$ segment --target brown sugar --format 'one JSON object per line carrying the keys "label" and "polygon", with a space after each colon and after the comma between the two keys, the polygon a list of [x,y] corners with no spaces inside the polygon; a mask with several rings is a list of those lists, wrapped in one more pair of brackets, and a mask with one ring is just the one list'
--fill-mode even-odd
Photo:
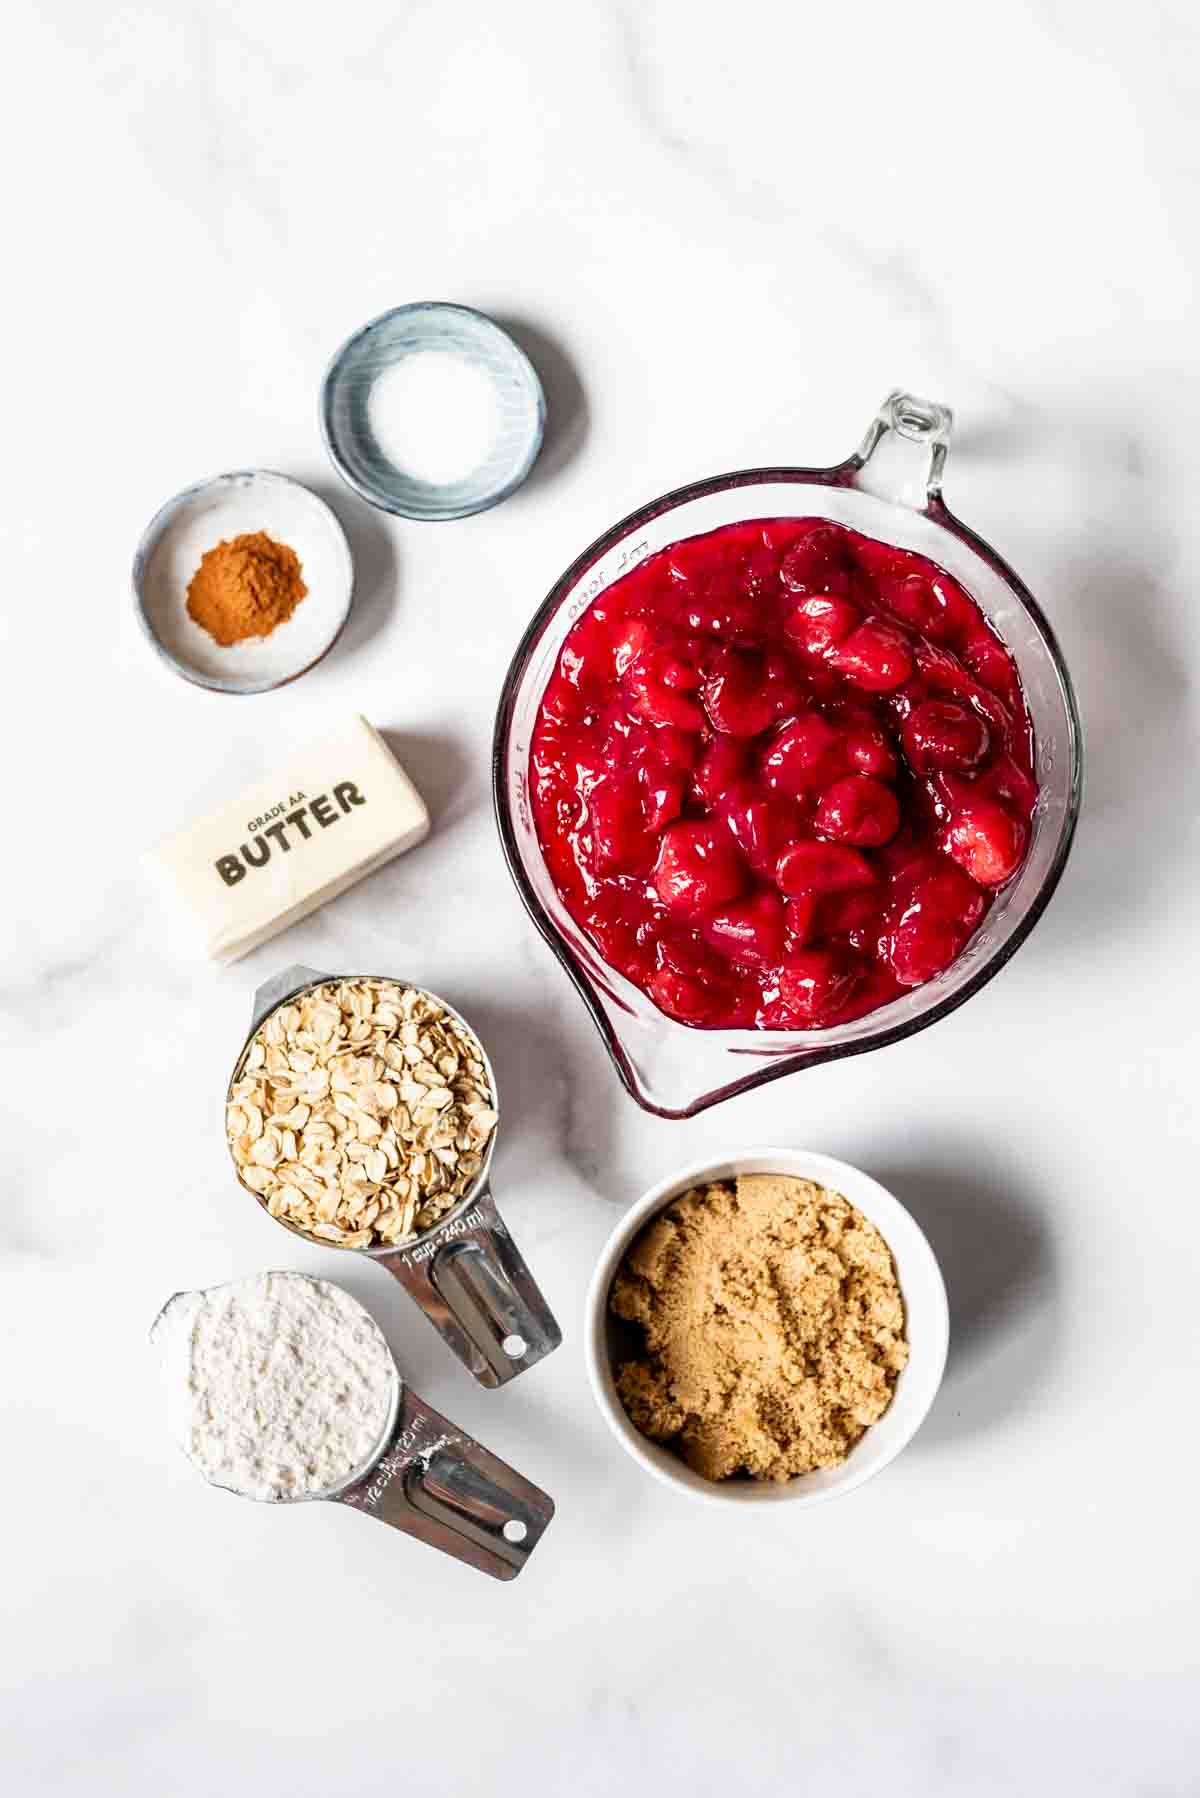
{"label": "brown sugar", "polygon": [[224,540],[205,553],[188,587],[187,610],[191,618],[224,648],[252,637],[265,637],[290,617],[308,590],[302,578],[301,564],[294,550],[260,531]]}
{"label": "brown sugar", "polygon": [[776,1481],[840,1463],[870,1424],[882,1417],[908,1356],[903,1303],[889,1249],[877,1229],[839,1194],[791,1176],[760,1174],[689,1191],[662,1210],[631,1244],[613,1280],[609,1307],[618,1316],[642,1327],[644,1350],[618,1368],[617,1389],[631,1420],[644,1435],[674,1447],[692,1468],[714,1481],[740,1474]]}

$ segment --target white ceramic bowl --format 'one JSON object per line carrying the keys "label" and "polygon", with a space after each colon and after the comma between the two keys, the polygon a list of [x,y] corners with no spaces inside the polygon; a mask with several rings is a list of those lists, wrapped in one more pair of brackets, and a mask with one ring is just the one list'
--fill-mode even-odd
{"label": "white ceramic bowl", "polygon": [[[160,658],[172,671],[195,685],[230,694],[257,694],[286,685],[316,665],[334,645],[350,613],[354,583],[351,550],[338,518],[319,496],[287,476],[266,470],[242,470],[214,477],[178,493],[161,507],[144,533],[135,555],[132,585],[139,623]],[[261,530],[296,551],[308,591],[288,621],[266,636],[222,648],[187,613],[187,589],[204,553],[222,540]]]}
{"label": "white ceramic bowl", "polygon": [[[886,1467],[912,1439],[928,1412],[941,1383],[948,1349],[949,1321],[947,1297],[940,1270],[924,1234],[904,1207],[870,1176],[844,1162],[810,1151],[780,1148],[693,1163],[656,1184],[632,1208],[614,1230],[602,1252],[587,1297],[586,1351],[589,1375],[597,1404],[618,1441],[655,1478],[698,1499],[717,1504],[816,1504],[852,1491]],[[898,1378],[890,1407],[880,1420],[868,1428],[841,1466],[796,1477],[785,1484],[750,1480],[710,1481],[688,1467],[675,1453],[643,1436],[630,1421],[616,1391],[612,1363],[614,1324],[607,1311],[612,1279],[629,1244],[657,1211],[693,1186],[733,1178],[742,1173],[778,1173],[809,1179],[838,1192],[875,1224],[891,1249],[905,1305],[910,1358]]]}

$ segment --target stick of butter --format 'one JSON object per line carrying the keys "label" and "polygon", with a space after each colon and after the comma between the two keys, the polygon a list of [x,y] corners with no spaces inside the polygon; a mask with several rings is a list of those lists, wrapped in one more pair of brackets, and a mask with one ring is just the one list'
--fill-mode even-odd
{"label": "stick of butter", "polygon": [[207,957],[226,964],[235,961],[424,838],[429,831],[429,815],[420,795],[377,731],[359,715],[332,734],[294,756],[286,766],[159,845],[147,857],[168,879],[200,924]]}

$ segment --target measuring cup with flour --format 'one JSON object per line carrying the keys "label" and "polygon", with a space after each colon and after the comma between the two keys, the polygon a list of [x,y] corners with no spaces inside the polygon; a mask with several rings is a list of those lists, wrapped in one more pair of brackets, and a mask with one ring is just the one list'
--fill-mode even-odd
{"label": "measuring cup with flour", "polygon": [[554,1514],[552,1499],[407,1389],[379,1327],[360,1303],[332,1282],[293,1272],[266,1272],[203,1290],[176,1294],[162,1310],[150,1331],[165,1385],[170,1431],[203,1476],[214,1486],[265,1502],[335,1501],[356,1508],[500,1580],[516,1578]]}
{"label": "measuring cup with flour", "polygon": [[[232,1074],[227,1095],[228,1138],[238,1180],[279,1223],[323,1247],[350,1247],[367,1254],[396,1277],[479,1382],[496,1388],[537,1363],[561,1343],[561,1331],[502,1220],[490,1192],[489,1177],[498,1127],[499,1103],[494,1071],[477,1035],[463,1017],[438,996],[395,977],[372,975],[333,976],[293,965],[265,984],[255,994],[251,1027]],[[346,1141],[318,1116],[348,1105],[334,1121],[340,1132],[342,1115],[363,1115],[348,1095],[326,1088],[320,1097],[309,1097],[303,1084],[310,1075],[319,1089],[329,1066],[329,1045],[291,1052],[298,1070],[279,1075],[280,1085],[271,1085],[271,1062],[281,1066],[282,1046],[268,1040],[308,1002],[322,1002],[322,989],[375,989],[399,987],[431,1003],[452,1030],[459,1031],[483,1069],[491,1119],[486,1139],[476,1143],[450,1208],[394,1243],[378,1238],[374,1224],[359,1232],[322,1219],[321,1206],[337,1194],[320,1179],[358,1178],[374,1157],[381,1184],[367,1188],[393,1206],[394,1181],[404,1168],[383,1168],[380,1139],[395,1159],[395,1130],[386,1129],[404,1080],[380,1062],[381,1082],[392,1110],[378,1110],[371,1124],[372,1143],[354,1142],[338,1176],[322,1174],[319,1146],[305,1144],[316,1129],[331,1132],[330,1148],[340,1152]],[[245,1094],[257,1087],[259,1098],[270,1092],[276,1111],[295,1092],[297,1124],[289,1127],[282,1112],[275,1126]],[[260,1136],[273,1128],[283,1147],[259,1149]],[[250,1145],[237,1127],[248,1120],[261,1135]],[[404,1048],[400,1029],[393,1038],[399,1063]],[[309,1199],[288,1182],[300,1180],[314,1197]],[[311,1153],[314,1165],[305,1169],[297,1159]],[[345,1042],[345,1054],[351,1058],[357,1045]],[[370,1051],[370,1032],[358,1049]],[[340,1022],[335,1031],[339,1043],[345,1034]]]}

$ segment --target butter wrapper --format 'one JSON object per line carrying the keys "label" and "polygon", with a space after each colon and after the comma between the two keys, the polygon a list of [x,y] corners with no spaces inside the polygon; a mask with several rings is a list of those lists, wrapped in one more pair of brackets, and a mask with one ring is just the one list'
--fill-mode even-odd
{"label": "butter wrapper", "polygon": [[199,925],[208,959],[231,964],[427,836],[430,818],[420,795],[377,731],[359,715],[330,735],[295,755],[281,769],[160,843],[146,858],[178,894]]}

